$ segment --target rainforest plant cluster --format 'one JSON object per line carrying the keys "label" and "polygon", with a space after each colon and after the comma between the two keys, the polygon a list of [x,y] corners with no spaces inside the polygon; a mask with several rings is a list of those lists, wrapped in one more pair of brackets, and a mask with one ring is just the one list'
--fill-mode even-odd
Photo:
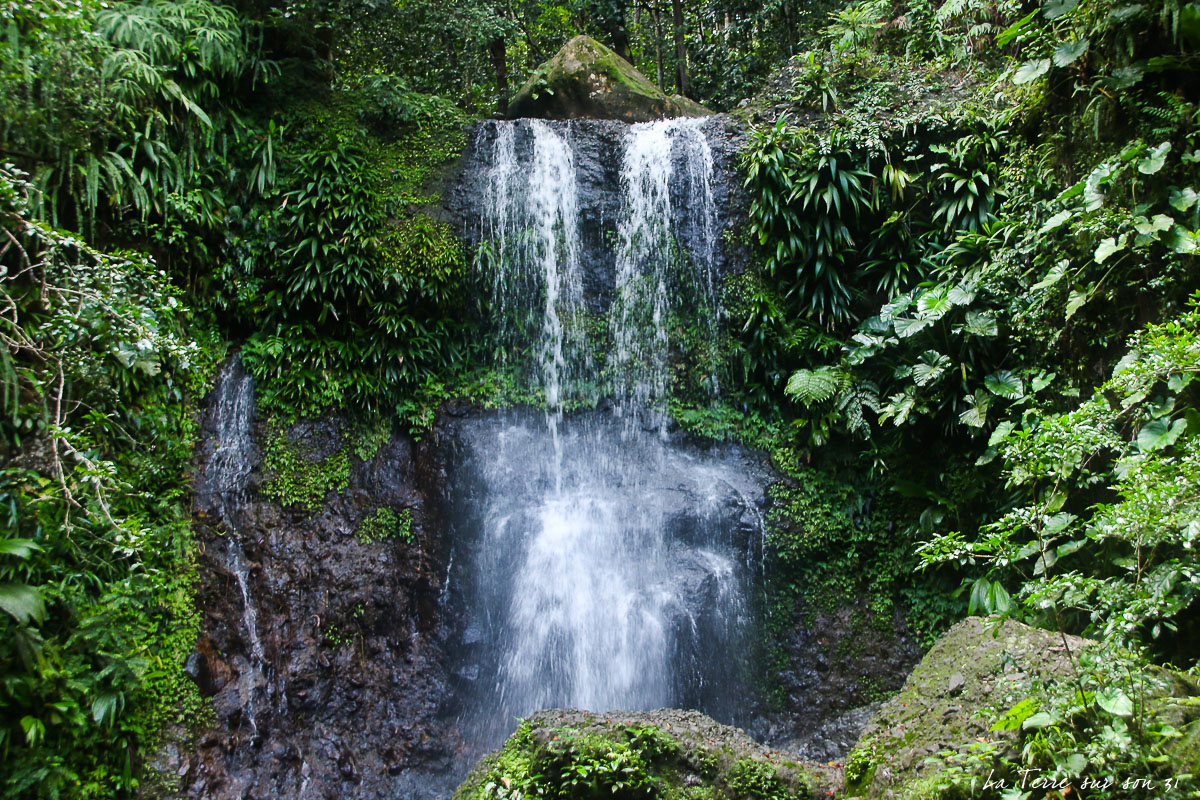
{"label": "rainforest plant cluster", "polygon": [[817,472],[871,474],[865,497],[886,502],[897,529],[883,548],[873,546],[860,492],[829,508],[832,491],[813,494],[813,468],[794,475],[785,507],[826,523],[775,526],[780,575],[832,549],[806,540],[834,528],[875,580],[900,556],[899,577],[918,566],[940,601],[957,594],[961,612],[1010,616],[1105,642],[1111,660],[1080,659],[1074,684],[1050,701],[1031,699],[996,725],[1021,732],[1020,756],[1006,762],[993,751],[922,791],[935,796],[978,796],[970,774],[1033,768],[1077,787],[1087,770],[1140,770],[1168,778],[1145,796],[1194,792],[1194,754],[1179,760],[1179,742],[1191,733],[1151,713],[1164,684],[1154,664],[1194,670],[1197,497],[1192,451],[1200,431],[1195,392],[1200,158],[1195,67],[1200,37],[1200,7],[1185,3],[1134,4],[1066,0],[1042,5],[949,3],[898,9],[864,4],[835,12],[824,32],[826,46],[794,60],[789,82],[779,84],[744,159],[751,235],[760,246],[758,269],[740,307],[756,387],[767,404],[791,398],[793,446],[812,452]]}
{"label": "rainforest plant cluster", "polygon": [[[1164,771],[1169,745],[1195,734],[1144,713],[1158,664],[1186,670],[1196,665],[1198,433],[1200,170],[1200,6],[1179,0],[899,0],[892,2],[693,0],[492,0],[455,4],[424,0],[239,0],[28,0],[4,4],[0,25],[0,514],[0,784],[6,797],[122,797],[149,790],[143,762],[171,726],[203,716],[203,703],[182,668],[198,629],[188,489],[197,402],[232,349],[257,379],[260,406],[280,422],[336,408],[372,426],[396,417],[420,431],[443,399],[464,392],[517,396],[503,375],[484,377],[470,253],[437,215],[439,172],[462,151],[466,123],[502,110],[516,87],[573,34],[591,33],[628,58],[662,88],[740,115],[752,129],[741,172],[750,207],[734,243],[752,263],[724,288],[724,400],[682,392],[671,408],[684,426],[711,436],[736,436],[767,451],[783,475],[770,533],[771,623],[780,634],[819,596],[866,594],[879,620],[901,609],[926,640],[965,612],[1007,615],[1104,640],[1119,660],[1083,665],[1072,691],[1003,717],[1022,731],[1019,762],[1067,779],[1087,769]],[[405,512],[381,509],[365,538],[408,538]],[[972,772],[960,769],[937,792],[964,794]]]}

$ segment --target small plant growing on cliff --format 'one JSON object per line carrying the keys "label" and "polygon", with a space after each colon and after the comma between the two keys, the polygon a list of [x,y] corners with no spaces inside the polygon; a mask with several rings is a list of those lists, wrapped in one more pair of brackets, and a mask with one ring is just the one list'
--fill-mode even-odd
{"label": "small plant growing on cliff", "polygon": [[356,538],[362,544],[399,540],[411,545],[416,537],[412,527],[413,520],[411,510],[406,508],[398,513],[387,507],[379,507],[361,521],[356,531]]}
{"label": "small plant growing on cliff", "polygon": [[728,784],[734,798],[753,798],[763,800],[784,800],[794,795],[779,778],[773,766],[768,763],[747,758],[737,762],[731,771],[728,780]]}
{"label": "small plant growing on cliff", "polygon": [[355,457],[364,462],[374,459],[380,448],[391,438],[391,423],[389,419],[380,417],[362,426],[356,434],[353,450]]}
{"label": "small plant growing on cliff", "polygon": [[267,470],[273,475],[263,488],[263,494],[287,506],[299,506],[309,512],[317,510],[330,491],[343,491],[349,484],[349,453],[346,446],[325,459],[314,458],[303,445],[293,442],[284,429],[275,429],[269,434],[264,462]]}

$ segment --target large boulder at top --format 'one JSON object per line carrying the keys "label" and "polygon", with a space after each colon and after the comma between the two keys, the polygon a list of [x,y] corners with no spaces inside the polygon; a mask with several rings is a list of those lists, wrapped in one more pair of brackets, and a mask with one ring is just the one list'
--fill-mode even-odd
{"label": "large boulder at top", "polygon": [[699,104],[679,96],[669,97],[614,51],[587,36],[577,36],[569,41],[554,57],[540,66],[517,94],[510,105],[510,118],[528,117],[557,120],[581,118],[609,119],[630,122],[644,122],[674,117],[700,117],[714,113]]}

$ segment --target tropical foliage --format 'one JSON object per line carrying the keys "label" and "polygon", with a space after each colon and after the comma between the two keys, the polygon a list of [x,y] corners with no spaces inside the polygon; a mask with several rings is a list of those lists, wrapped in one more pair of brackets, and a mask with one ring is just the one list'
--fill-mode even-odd
{"label": "tropical foliage", "polygon": [[[672,410],[683,425],[709,436],[738,436],[768,452],[781,474],[768,538],[771,630],[785,636],[806,603],[864,593],[881,618],[900,608],[924,641],[964,612],[1009,615],[1108,642],[1120,665],[1080,663],[1076,690],[1044,708],[1023,707],[1000,721],[1023,731],[1021,763],[1073,776],[1082,758],[1094,767],[1159,769],[1171,731],[1141,711],[1160,664],[1194,667],[1199,416],[1196,410],[1200,216],[1200,10],[1195,2],[910,0],[892,3],[612,0],[360,3],[307,0],[280,5],[199,0],[37,0],[6,4],[0,48],[0,448],[0,509],[9,523],[0,541],[0,751],[7,797],[116,797],[138,792],[142,758],[166,727],[202,706],[182,668],[197,629],[186,496],[195,403],[224,352],[236,347],[258,381],[261,404],[279,418],[338,410],[424,429],[482,359],[471,319],[469,252],[437,215],[439,171],[462,151],[466,122],[501,109],[520,83],[569,37],[585,31],[609,42],[664,88],[737,113],[752,129],[741,170],[748,217],[727,243],[750,267],[725,285],[721,337],[699,336],[700,322],[673,319],[673,328],[722,352],[681,355]],[[280,471],[279,498],[309,506],[314,485],[338,485],[340,461],[318,476]],[[362,539],[408,538],[405,511],[378,508]],[[695,375],[721,359],[725,401],[714,403]],[[493,374],[487,385],[512,402],[519,394]]]}

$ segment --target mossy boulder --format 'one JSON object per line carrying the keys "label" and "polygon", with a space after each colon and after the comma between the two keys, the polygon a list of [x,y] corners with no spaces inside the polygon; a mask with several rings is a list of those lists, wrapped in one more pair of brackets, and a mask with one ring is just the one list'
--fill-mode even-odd
{"label": "mossy boulder", "polygon": [[749,800],[787,800],[826,797],[839,787],[835,770],[796,763],[786,754],[759,745],[740,730],[721,724],[698,712],[664,709],[651,712],[617,712],[602,714],[568,710],[542,711],[525,720],[501,749],[480,761],[454,795],[454,800],[483,800],[496,797],[565,796],[580,798],[660,798],[664,800],[716,800],[726,798]]}
{"label": "mossy boulder", "polygon": [[992,720],[1027,697],[1042,695],[1057,684],[1074,680],[1071,654],[1093,645],[1086,640],[1038,629],[1011,620],[997,621],[974,617],[961,621],[939,639],[913,671],[899,694],[882,705],[862,734],[846,763],[846,782],[850,796],[877,797],[903,797],[918,793],[919,785],[937,771],[947,757],[989,751],[1001,756],[1017,740],[1014,731],[992,731]]}
{"label": "mossy boulder", "polygon": [[630,122],[644,122],[667,118],[708,116],[713,113],[699,104],[680,96],[669,97],[625,60],[612,50],[587,36],[577,36],[566,43],[556,55],[537,69],[510,103],[510,118],[528,117],[559,120],[581,118],[609,119]]}
{"label": "mossy boulder", "polygon": [[[1056,695],[1075,694],[1080,664],[1094,664],[1130,656],[1103,648],[1098,642],[1031,627],[1012,620],[967,618],[945,634],[915,668],[900,693],[881,707],[861,735],[844,768],[847,796],[907,800],[966,796],[945,777],[958,773],[957,786],[969,785],[969,777],[1014,779],[1013,763],[1020,763],[1021,722]],[[1193,677],[1156,666],[1141,667],[1146,682],[1144,723],[1182,733],[1164,744],[1161,752],[1179,774],[1200,771],[1200,688]]]}

